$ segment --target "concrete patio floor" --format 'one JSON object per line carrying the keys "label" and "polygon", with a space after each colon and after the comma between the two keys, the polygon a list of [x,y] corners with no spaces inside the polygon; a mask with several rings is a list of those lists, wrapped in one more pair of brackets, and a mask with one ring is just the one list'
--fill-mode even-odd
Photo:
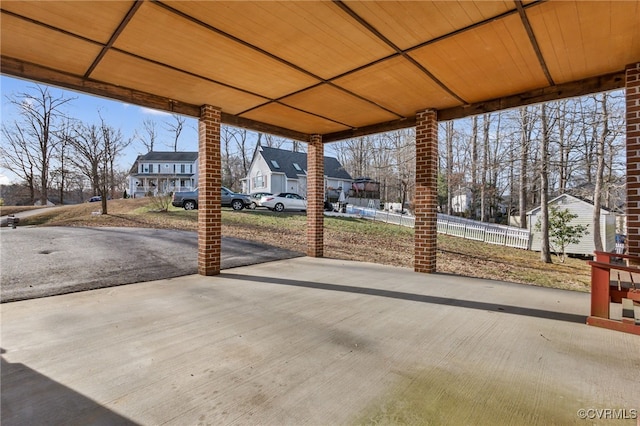
{"label": "concrete patio floor", "polygon": [[[640,403],[640,337],[584,325],[589,308],[589,294],[436,274],[424,275],[405,269],[366,263],[304,257],[226,270],[217,277],[189,276],[17,302],[1,304],[2,390],[2,425],[75,424],[214,425],[453,424],[458,425],[505,424],[541,425],[636,424]],[[589,418],[583,421],[581,408]]]}

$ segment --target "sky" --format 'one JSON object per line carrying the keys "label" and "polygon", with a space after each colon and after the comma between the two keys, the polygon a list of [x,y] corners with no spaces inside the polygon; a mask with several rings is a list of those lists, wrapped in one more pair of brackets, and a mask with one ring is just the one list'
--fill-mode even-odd
{"label": "sky", "polygon": [[[40,84],[49,88],[53,97],[76,98],[64,105],[64,111],[71,117],[79,120],[87,124],[100,124],[99,111],[109,126],[120,129],[125,140],[134,137],[135,131],[144,134],[143,121],[150,119],[157,121],[158,136],[154,150],[161,151],[173,151],[171,145],[175,135],[167,129],[165,123],[175,123],[174,118],[168,113],[108,99]],[[17,108],[8,101],[7,96],[28,92],[34,93],[33,89],[40,83],[8,77],[3,75],[0,79],[0,92],[2,100],[1,121],[3,126],[12,126],[14,121],[18,118]],[[178,151],[198,151],[197,119],[185,116],[185,125],[179,139],[178,146]],[[146,154],[146,150],[140,141],[134,141],[118,160],[119,168],[129,170],[138,154]],[[0,185],[20,181],[12,172],[0,167]],[[5,142],[0,139],[0,144]]]}

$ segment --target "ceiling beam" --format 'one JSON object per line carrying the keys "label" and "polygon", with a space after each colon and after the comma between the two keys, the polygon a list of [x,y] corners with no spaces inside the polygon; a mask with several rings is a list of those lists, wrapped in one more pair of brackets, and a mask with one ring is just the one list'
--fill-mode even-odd
{"label": "ceiling beam", "polygon": [[[534,90],[515,95],[462,106],[439,110],[437,114],[438,121],[446,121],[534,104],[559,100],[566,98],[577,97],[602,92],[625,88],[625,74],[623,70],[615,73],[605,75]],[[323,142],[334,142],[364,136],[371,134],[387,132],[415,126],[416,122],[415,117],[409,117],[405,119],[392,121],[354,129],[326,134],[322,136]]]}
{"label": "ceiling beam", "polygon": [[533,90],[515,95],[467,105],[445,109],[438,111],[438,121],[445,121],[502,110],[540,103],[554,101],[566,98],[577,97],[602,92],[625,88],[625,75],[624,70],[609,74]]}
{"label": "ceiling beam", "polygon": [[185,115],[197,118],[200,114],[200,107],[196,105],[186,104],[167,98],[114,85],[84,78],[8,57],[0,56],[0,68],[3,74],[11,75],[20,78],[31,80],[80,92],[103,97],[141,106]]}
{"label": "ceiling beam", "polygon": [[142,4],[142,1],[135,1],[130,9],[118,27],[114,32],[107,43],[102,49],[91,65],[86,72],[84,76],[85,78],[89,78],[97,66],[104,57],[109,49],[111,48],[119,36],[133,17]]}
{"label": "ceiling beam", "polygon": [[519,15],[526,32],[529,38],[531,44],[534,50],[540,65],[548,82],[551,86],[556,85],[552,77],[545,61],[529,20],[525,10],[522,4],[522,0],[514,0]]}
{"label": "ceiling beam", "polygon": [[221,121],[224,124],[236,127],[243,128],[260,133],[265,133],[273,135],[303,142],[309,142],[311,138],[309,134],[304,133],[257,121],[244,118],[226,113],[222,112]]}
{"label": "ceiling beam", "polygon": [[[30,80],[87,94],[99,96],[140,106],[189,116],[197,119],[200,115],[200,106],[179,102],[169,98],[163,97],[110,84],[83,78],[5,56],[0,56],[0,68],[3,74],[9,75],[19,78]],[[306,142],[311,139],[307,134],[228,114],[222,112],[222,123],[227,125],[234,126],[296,140]]]}
{"label": "ceiling beam", "polygon": [[364,136],[372,134],[381,133],[412,127],[416,125],[416,117],[411,117],[398,120],[395,120],[383,123],[376,124],[369,126],[337,132],[322,135],[322,139],[323,143],[335,142]]}
{"label": "ceiling beam", "polygon": [[462,103],[466,103],[467,102],[463,99],[411,56],[397,46],[390,40],[386,37],[372,25],[360,16],[340,0],[333,0],[334,3],[348,15],[384,43],[396,52],[396,54],[401,56],[418,69],[450,95]]}
{"label": "ceiling beam", "polygon": [[[0,56],[0,68],[3,74],[90,94],[126,102],[131,104],[189,116],[195,118],[200,117],[200,106],[183,103],[167,98],[121,87],[106,83],[90,80],[5,56]],[[534,90],[515,95],[438,111],[438,121],[445,121],[528,105],[624,88],[625,84],[624,70],[605,75]],[[409,117],[382,123],[323,135],[323,142],[333,142],[371,134],[396,130],[415,126],[415,117]],[[308,134],[223,113],[222,122],[225,124],[305,142],[310,139]]]}
{"label": "ceiling beam", "polygon": [[[239,38],[228,33],[214,26],[208,24],[192,16],[182,12],[174,8],[160,0],[151,0],[153,4],[157,5],[174,14],[190,22],[246,47],[252,50],[268,57],[282,64],[306,75],[318,81],[319,82],[295,92],[287,94],[275,99],[270,99],[265,103],[246,110],[239,114],[244,114],[256,109],[272,103],[279,103],[286,98],[312,89],[322,84],[326,84],[334,88],[364,101],[400,118],[401,114],[391,110],[365,97],[359,95],[317,75],[277,55]],[[333,121],[329,118],[325,117],[320,117],[326,120]],[[347,125],[343,123],[335,122],[342,125]]]}

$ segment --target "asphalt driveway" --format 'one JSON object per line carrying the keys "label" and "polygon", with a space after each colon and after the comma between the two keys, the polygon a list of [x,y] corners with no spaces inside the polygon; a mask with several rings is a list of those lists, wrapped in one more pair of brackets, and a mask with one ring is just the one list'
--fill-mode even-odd
{"label": "asphalt driveway", "polygon": [[[0,301],[5,302],[42,297],[132,283],[158,280],[197,273],[197,232],[136,228],[29,227],[18,227],[17,229],[5,228],[0,229],[0,282],[1,286]],[[303,254],[249,241],[222,237],[222,249],[221,268],[225,269],[302,256]]]}

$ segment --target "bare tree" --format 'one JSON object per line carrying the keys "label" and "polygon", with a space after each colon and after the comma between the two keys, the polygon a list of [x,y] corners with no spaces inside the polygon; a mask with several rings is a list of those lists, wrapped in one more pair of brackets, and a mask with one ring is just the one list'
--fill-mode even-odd
{"label": "bare tree", "polygon": [[472,190],[471,217],[474,218],[476,217],[476,213],[478,181],[478,168],[479,170],[478,161],[478,120],[477,116],[472,116],[471,151],[471,174]]}
{"label": "bare tree", "polygon": [[33,204],[35,201],[36,158],[34,156],[30,146],[30,141],[28,136],[17,122],[14,122],[13,128],[9,128],[3,125],[2,130],[4,142],[0,147],[0,165],[14,173],[25,181],[29,190],[29,203]]}
{"label": "bare tree", "polygon": [[174,113],[172,116],[175,122],[165,122],[165,125],[168,130],[173,133],[174,137],[172,148],[174,152],[178,152],[178,144],[179,138],[184,128],[186,120],[183,116]]}
{"label": "bare tree", "polygon": [[606,140],[609,135],[609,124],[608,101],[608,97],[607,93],[603,93],[601,98],[598,94],[594,98],[595,102],[601,106],[600,120],[594,121],[594,133],[597,133],[596,164],[596,178],[594,194],[593,222],[592,220],[594,245],[596,251],[603,251],[603,247],[601,235],[600,222],[600,215],[602,203],[602,192],[605,163],[605,150]]}
{"label": "bare tree", "polygon": [[221,129],[221,151],[222,173],[222,185],[228,187],[232,187],[236,178],[233,176],[232,167],[232,159],[233,155],[231,145],[232,139],[231,135],[233,130],[227,126],[223,126]]}
{"label": "bare tree", "polygon": [[236,152],[240,159],[242,172],[242,176],[247,176],[249,169],[251,160],[250,156],[251,156],[250,148],[248,145],[248,137],[249,133],[246,129],[238,128],[229,128],[229,138],[235,141],[235,145]]}
{"label": "bare tree", "polygon": [[547,107],[544,103],[540,105],[542,131],[540,149],[541,162],[540,169],[540,207],[541,211],[540,218],[541,242],[541,260],[546,263],[551,263],[550,245],[549,238],[549,222],[548,199],[548,166],[549,162],[548,153],[549,145],[550,125],[547,112]]}
{"label": "bare tree", "polygon": [[102,198],[103,204],[103,212],[106,213],[106,199],[109,194],[114,199],[117,186],[115,164],[117,158],[132,141],[131,139],[125,140],[120,130],[112,127],[108,125],[103,117],[99,113],[101,122],[100,126],[103,157],[103,181],[104,181]]}
{"label": "bare tree", "polygon": [[288,142],[289,140],[269,134],[263,133],[258,133],[258,142],[263,146],[274,148],[280,148]]}
{"label": "bare tree", "polygon": [[79,123],[75,126],[71,144],[73,148],[73,154],[69,159],[76,169],[91,182],[93,195],[100,195],[102,200],[102,213],[107,215],[107,207],[106,202],[109,197],[113,198],[122,180],[121,173],[116,169],[115,162],[117,158],[132,141],[123,138],[121,131],[108,125],[100,113],[100,125]]}
{"label": "bare tree", "polygon": [[67,167],[69,152],[67,152],[71,149],[73,134],[72,136],[73,126],[70,120],[67,120],[56,134],[56,136],[59,140],[56,151],[57,155],[58,167],[54,172],[59,184],[59,203],[64,205],[65,190],[67,186],[67,177],[72,173]]}
{"label": "bare tree", "polygon": [[10,103],[17,107],[22,121],[16,124],[22,127],[25,147],[34,161],[35,168],[39,174],[40,192],[40,201],[42,205],[46,205],[48,196],[47,192],[49,186],[50,164],[57,141],[54,135],[60,120],[64,118],[62,107],[74,98],[54,97],[47,87],[38,85],[32,88],[32,92],[8,96]]}
{"label": "bare tree", "polygon": [[154,120],[150,119],[144,119],[143,124],[144,134],[140,134],[136,131],[134,138],[140,141],[148,153],[154,151],[155,146],[158,135],[157,124]]}
{"label": "bare tree", "polygon": [[489,171],[489,143],[490,145],[489,135],[491,115],[486,113],[483,117],[483,145],[482,166],[480,184],[480,220],[485,222],[488,220],[487,213],[487,174]]}
{"label": "bare tree", "polygon": [[532,116],[533,111],[526,107],[519,108],[520,132],[520,159],[519,182],[519,194],[518,203],[520,228],[527,228],[526,220],[528,184],[527,178],[529,171],[529,155],[531,147],[531,141],[533,132],[534,120]]}
{"label": "bare tree", "polygon": [[92,195],[98,195],[100,186],[100,174],[101,154],[102,150],[101,145],[101,137],[99,127],[94,124],[90,125],[79,123],[74,128],[73,137],[71,141],[74,153],[69,159],[76,169],[91,182]]}
{"label": "bare tree", "polygon": [[453,182],[453,150],[454,128],[454,123],[451,119],[451,121],[446,122],[445,128],[446,152],[446,171],[445,178],[446,176],[447,194],[447,204],[446,211],[448,215],[452,215],[452,204]]}

